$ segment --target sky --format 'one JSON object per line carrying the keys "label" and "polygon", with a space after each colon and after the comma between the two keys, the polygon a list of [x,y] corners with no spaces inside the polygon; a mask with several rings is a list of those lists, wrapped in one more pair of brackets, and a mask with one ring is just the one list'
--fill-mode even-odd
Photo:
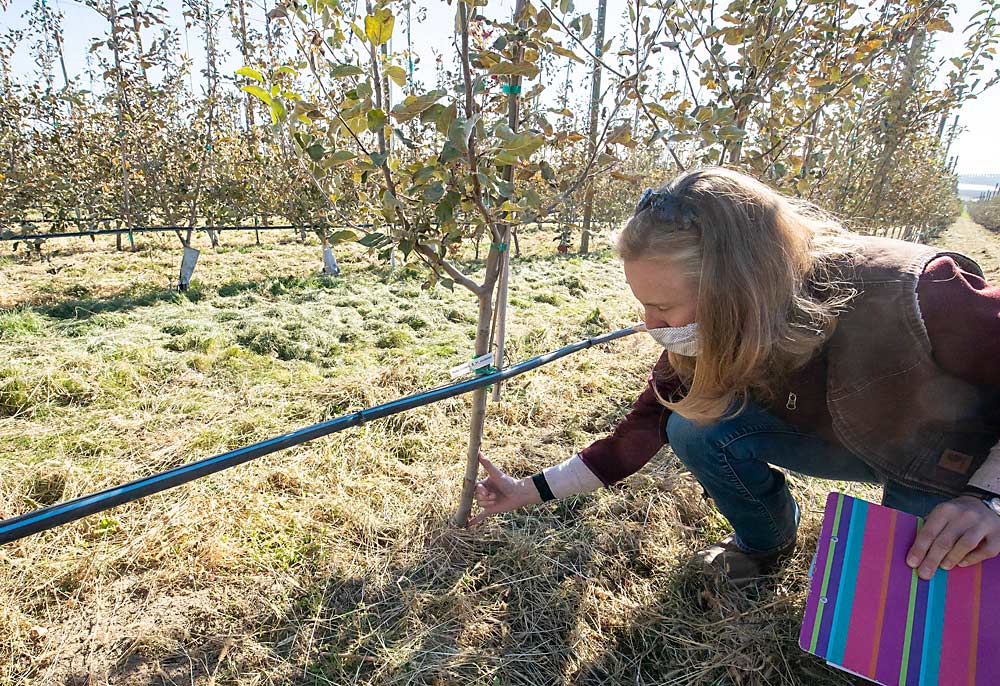
{"label": "sky", "polygon": [[[996,113],[1000,111],[1000,85],[965,105],[959,114],[960,133],[950,152],[958,155],[957,170],[959,174],[1000,173],[1000,137],[994,134]],[[418,76],[422,73],[427,81],[432,81],[433,51],[449,52],[455,9],[443,0],[414,0],[413,8],[422,7],[426,13],[425,21],[414,20],[412,35],[414,50],[423,65],[416,68]],[[64,15],[64,49],[71,78],[83,72],[90,43],[106,32],[106,20],[77,0],[46,0]],[[937,57],[948,58],[959,55],[962,49],[962,31],[972,13],[978,9],[979,0],[957,0],[958,14],[953,22],[955,33],[935,32]],[[32,4],[32,0],[9,0],[9,8],[0,11],[0,28],[24,26],[21,16]],[[192,28],[180,38],[197,66],[204,63],[201,33]],[[242,63],[233,40],[224,28],[222,46],[229,49],[229,59],[220,66],[220,73],[232,74]],[[246,0],[249,26],[263,33],[265,9],[263,0]],[[14,55],[14,72],[20,75],[31,75],[35,68],[25,41]],[[622,3],[612,0],[609,4],[607,36],[617,35],[623,23]],[[589,79],[581,67],[570,78],[574,98],[585,98],[589,90]],[[512,12],[513,0],[495,0],[491,4],[491,15],[503,16]],[[173,20],[180,28],[181,0],[162,0]],[[405,20],[399,19],[393,39],[395,49],[405,47]],[[577,11],[593,11],[597,0],[575,0]],[[222,7],[222,0],[214,0],[214,6]],[[267,7],[274,7],[274,0],[268,0]]]}

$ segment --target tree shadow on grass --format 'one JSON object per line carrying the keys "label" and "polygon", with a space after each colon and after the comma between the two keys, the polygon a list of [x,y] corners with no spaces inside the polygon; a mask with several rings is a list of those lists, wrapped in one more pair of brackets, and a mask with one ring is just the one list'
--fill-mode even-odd
{"label": "tree shadow on grass", "polygon": [[[806,560],[815,544],[815,533],[806,532],[800,551],[785,572],[746,591],[733,591],[685,561],[695,547],[682,540],[705,515],[692,488],[676,487],[671,469],[661,473],[655,464],[649,488],[634,481],[612,496],[575,496],[494,519],[474,530],[457,530],[433,513],[418,513],[406,521],[374,523],[356,531],[356,571],[346,572],[345,541],[338,542],[338,555],[317,552],[294,567],[291,593],[272,603],[265,587],[253,591],[259,610],[232,626],[186,630],[179,648],[153,659],[120,656],[109,683],[211,683],[244,683],[255,676],[274,684],[531,684],[728,684],[744,686],[853,683],[847,677],[797,649]],[[241,637],[230,650],[223,641],[227,632]],[[288,575],[267,574],[261,583]]]}
{"label": "tree shadow on grass", "polygon": [[474,530],[458,530],[443,522],[428,535],[416,559],[379,569],[376,576],[320,579],[294,599],[286,617],[263,630],[277,659],[296,666],[304,684],[351,683],[379,684],[402,683],[439,684],[546,684],[565,669],[566,645],[576,621],[577,608],[564,596],[564,581],[587,567],[589,548],[572,547],[553,554],[552,544],[538,546],[538,541],[553,535],[539,530],[537,519],[515,529],[491,525]]}
{"label": "tree shadow on grass", "polygon": [[180,303],[185,301],[197,302],[205,296],[203,288],[196,284],[182,292],[172,288],[137,286],[117,295],[101,298],[97,297],[75,298],[65,301],[34,305],[32,308],[36,313],[61,320],[85,319],[98,314],[126,312],[164,302]]}
{"label": "tree shadow on grass", "polygon": [[606,630],[604,650],[580,665],[575,684],[631,683],[693,686],[707,683],[738,686],[856,685],[857,679],[800,650],[798,640],[803,610],[799,590],[809,586],[803,572],[816,541],[803,540],[796,559],[771,576],[763,577],[747,588],[736,589],[720,576],[709,574],[693,559],[694,549],[665,569],[653,570],[655,594],[625,624]]}
{"label": "tree shadow on grass", "polygon": [[134,286],[118,294],[106,297],[74,297],[61,301],[49,301],[32,305],[31,309],[39,314],[61,320],[86,319],[98,314],[126,312],[163,303],[199,302],[214,290],[219,296],[230,297],[249,292],[279,296],[315,289],[336,289],[345,285],[341,279],[320,274],[302,276],[295,275],[253,280],[233,280],[220,285],[216,290],[196,281],[184,292],[171,287],[156,287],[145,285]]}

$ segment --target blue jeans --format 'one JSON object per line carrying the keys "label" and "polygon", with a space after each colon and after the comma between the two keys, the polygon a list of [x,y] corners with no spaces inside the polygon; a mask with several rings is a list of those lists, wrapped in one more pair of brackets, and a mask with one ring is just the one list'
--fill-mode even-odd
{"label": "blue jeans", "polygon": [[[816,435],[803,433],[751,401],[742,413],[701,427],[676,413],[670,415],[666,428],[667,440],[680,460],[694,475],[735,530],[737,544],[748,552],[767,553],[782,549],[794,541],[799,521],[799,508],[787,487],[784,474],[773,465],[819,478],[876,483],[881,481],[873,469],[849,450],[832,444]],[[883,505],[924,517],[947,497],[912,489],[888,480],[884,484]]]}

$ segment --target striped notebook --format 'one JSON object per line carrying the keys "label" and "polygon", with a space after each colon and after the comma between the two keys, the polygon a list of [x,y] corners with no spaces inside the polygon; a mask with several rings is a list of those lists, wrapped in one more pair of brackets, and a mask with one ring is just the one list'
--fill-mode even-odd
{"label": "striped notebook", "polygon": [[829,664],[884,685],[919,686],[947,685],[982,686],[1000,684],[1000,556],[971,567],[941,570],[929,581],[921,580],[905,562],[905,556],[923,519],[836,492],[828,496],[800,637],[801,648],[826,660]]}

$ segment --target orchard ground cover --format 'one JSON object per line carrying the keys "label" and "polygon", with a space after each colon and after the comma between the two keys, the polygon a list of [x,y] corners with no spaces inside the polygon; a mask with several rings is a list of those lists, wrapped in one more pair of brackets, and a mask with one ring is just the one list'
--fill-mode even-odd
{"label": "orchard ground cover", "polygon": [[[747,594],[734,593],[698,573],[686,562],[692,552],[726,534],[726,525],[667,447],[639,474],[611,488],[494,518],[475,530],[457,530],[448,524],[461,483],[470,399],[466,395],[355,428],[0,548],[0,683],[46,684],[617,683],[848,684],[850,680],[800,652],[795,642],[825,493],[835,488],[876,500],[874,487],[790,477],[804,510],[800,547],[788,567]],[[371,264],[360,250],[340,248],[341,277],[317,276],[319,245],[279,239],[255,247],[250,233],[202,254],[191,290],[182,295],[171,289],[179,259],[175,243],[142,238],[138,253],[114,253],[111,240],[50,243],[50,261],[2,259],[0,276],[0,517],[10,516],[449,382],[447,370],[471,356],[476,301],[460,289],[421,290],[421,280]],[[610,431],[642,388],[658,348],[645,336],[634,336],[560,360],[506,383],[501,403],[489,403],[483,450],[501,467],[519,477],[564,459]],[[605,240],[588,256],[553,255],[551,232],[522,235],[523,257],[512,260],[508,356],[511,363],[638,320],[638,311]],[[962,217],[940,241],[979,260],[996,280],[1000,253],[995,236]],[[475,274],[469,248],[456,259]]]}

